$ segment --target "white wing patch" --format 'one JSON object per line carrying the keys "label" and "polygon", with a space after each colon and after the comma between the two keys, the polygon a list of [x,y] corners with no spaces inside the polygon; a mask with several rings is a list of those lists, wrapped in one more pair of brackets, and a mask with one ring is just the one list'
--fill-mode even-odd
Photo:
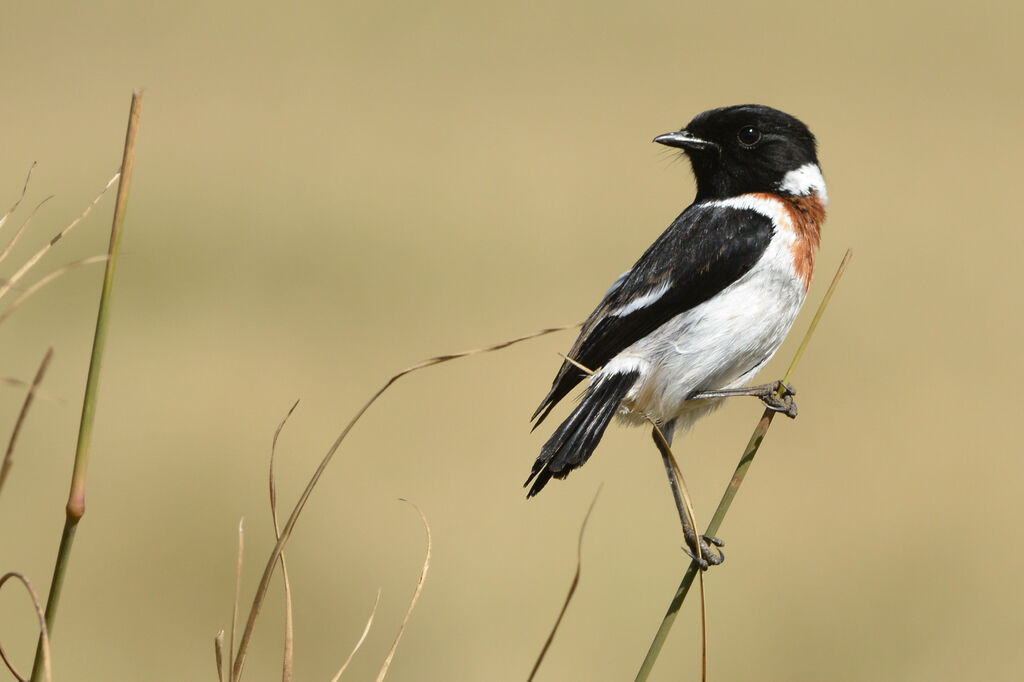
{"label": "white wing patch", "polygon": [[637,297],[630,301],[624,306],[609,313],[610,317],[623,317],[650,305],[662,297],[671,287],[671,281],[665,281],[660,285],[644,294]]}

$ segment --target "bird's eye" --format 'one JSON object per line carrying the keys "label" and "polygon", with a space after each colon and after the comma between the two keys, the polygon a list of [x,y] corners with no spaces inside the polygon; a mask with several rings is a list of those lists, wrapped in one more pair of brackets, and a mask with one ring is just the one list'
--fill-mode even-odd
{"label": "bird's eye", "polygon": [[737,138],[740,145],[746,148],[752,148],[761,140],[762,136],[761,132],[756,128],[752,126],[744,126],[737,134]]}

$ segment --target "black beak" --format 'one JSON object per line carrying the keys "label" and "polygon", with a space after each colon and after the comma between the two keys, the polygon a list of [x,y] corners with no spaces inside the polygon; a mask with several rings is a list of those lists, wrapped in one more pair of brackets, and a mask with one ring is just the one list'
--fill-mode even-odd
{"label": "black beak", "polygon": [[713,142],[696,137],[684,129],[677,132],[660,135],[652,140],[657,143],[686,150],[700,151],[708,149],[714,149],[720,151],[719,145]]}

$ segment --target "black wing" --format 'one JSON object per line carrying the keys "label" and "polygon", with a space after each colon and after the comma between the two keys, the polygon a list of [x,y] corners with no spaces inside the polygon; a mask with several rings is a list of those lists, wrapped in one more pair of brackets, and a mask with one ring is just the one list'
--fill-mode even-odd
{"label": "black wing", "polygon": [[[568,357],[584,367],[596,371],[622,351],[672,318],[709,299],[750,270],[765,252],[775,229],[770,218],[751,209],[726,207],[707,203],[690,205],[648,249],[631,269],[616,282],[586,321]],[[533,415],[538,426],[558,401],[571,391],[587,374],[579,367],[566,360],[553,381],[552,388]]]}

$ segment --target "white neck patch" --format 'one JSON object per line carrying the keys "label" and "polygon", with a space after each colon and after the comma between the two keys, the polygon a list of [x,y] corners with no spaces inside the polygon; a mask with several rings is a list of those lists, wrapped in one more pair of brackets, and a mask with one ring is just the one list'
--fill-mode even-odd
{"label": "white neck patch", "polygon": [[820,169],[816,164],[808,163],[795,170],[789,171],[784,177],[779,186],[780,191],[799,196],[807,196],[813,193],[817,194],[827,207],[828,199],[826,185]]}

